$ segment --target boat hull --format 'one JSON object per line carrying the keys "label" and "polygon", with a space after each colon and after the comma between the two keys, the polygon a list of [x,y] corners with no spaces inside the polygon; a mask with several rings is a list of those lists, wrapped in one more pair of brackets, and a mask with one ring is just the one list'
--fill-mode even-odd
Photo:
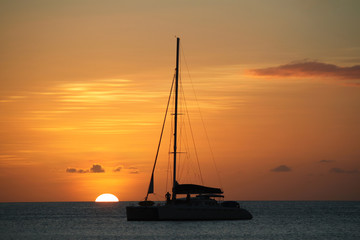
{"label": "boat hull", "polygon": [[203,220],[248,220],[252,219],[252,215],[246,210],[241,208],[232,208],[217,206],[219,207],[197,207],[187,206],[167,205],[162,206],[130,206],[126,208],[127,218],[128,221],[170,221]]}

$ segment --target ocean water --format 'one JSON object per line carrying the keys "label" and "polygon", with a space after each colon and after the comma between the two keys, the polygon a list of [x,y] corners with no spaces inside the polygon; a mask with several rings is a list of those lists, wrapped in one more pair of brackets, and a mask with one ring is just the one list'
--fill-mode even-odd
{"label": "ocean water", "polygon": [[253,220],[247,221],[236,220],[232,221],[203,221],[149,222],[127,222],[125,208],[129,202],[109,203],[79,202],[44,203],[0,203],[0,239],[214,239],[281,240],[299,239],[304,240],[330,240],[334,239],[345,240],[360,240],[360,202],[319,202],[256,201],[252,202],[240,202],[242,206],[250,211],[254,216]]}

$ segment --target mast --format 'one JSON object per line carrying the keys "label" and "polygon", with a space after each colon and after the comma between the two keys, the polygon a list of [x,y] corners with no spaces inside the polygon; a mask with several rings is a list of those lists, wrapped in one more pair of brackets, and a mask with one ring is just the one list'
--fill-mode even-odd
{"label": "mast", "polygon": [[176,70],[175,89],[175,104],[174,123],[174,152],[173,167],[174,165],[173,172],[173,186],[172,199],[175,200],[176,200],[176,192],[175,188],[176,184],[176,167],[177,147],[177,128],[178,108],[178,87],[179,83],[178,79],[179,71],[179,52],[180,38],[177,38],[177,42],[176,59],[176,67],[175,72]]}

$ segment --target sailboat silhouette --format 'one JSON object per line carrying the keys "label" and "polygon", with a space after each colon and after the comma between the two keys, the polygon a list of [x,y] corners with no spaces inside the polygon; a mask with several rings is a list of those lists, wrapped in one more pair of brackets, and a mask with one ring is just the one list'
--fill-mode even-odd
{"label": "sailboat silhouette", "polygon": [[[177,38],[176,58],[175,81],[174,125],[173,144],[173,181],[172,194],[166,193],[166,201],[162,204],[154,205],[154,202],[148,200],[148,195],[154,192],[154,172],[164,129],[164,123],[162,129],[153,169],[147,194],[144,201],[139,202],[139,206],[130,206],[126,207],[127,221],[150,221],[173,220],[248,220],[252,219],[251,213],[240,207],[238,202],[233,201],[227,201],[219,202],[215,198],[223,198],[223,192],[220,188],[216,188],[193,184],[178,184],[176,173],[178,151],[178,109],[179,75],[179,58],[180,38]],[[178,195],[186,195],[186,198],[178,198]]]}

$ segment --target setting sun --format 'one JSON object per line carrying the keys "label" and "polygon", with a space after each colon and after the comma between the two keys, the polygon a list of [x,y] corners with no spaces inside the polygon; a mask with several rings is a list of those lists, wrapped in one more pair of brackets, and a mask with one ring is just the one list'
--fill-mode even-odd
{"label": "setting sun", "polygon": [[96,198],[95,202],[119,202],[118,198],[115,195],[107,193],[106,194],[102,194]]}

